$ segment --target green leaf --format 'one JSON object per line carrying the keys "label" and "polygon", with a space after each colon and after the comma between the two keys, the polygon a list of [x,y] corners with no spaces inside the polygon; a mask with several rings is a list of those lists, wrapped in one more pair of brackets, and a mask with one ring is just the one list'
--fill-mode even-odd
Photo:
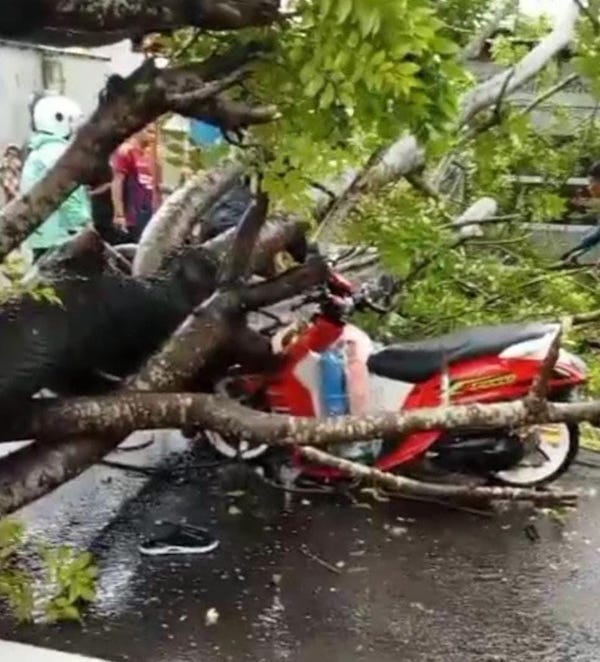
{"label": "green leaf", "polygon": [[310,97],[315,97],[323,87],[325,83],[325,77],[320,72],[315,72],[313,78],[309,82],[305,88],[304,91],[305,96]]}
{"label": "green leaf", "polygon": [[361,2],[356,7],[356,15],[359,21],[360,28],[363,38],[366,38],[373,30],[376,24],[378,16],[377,8],[372,5]]}
{"label": "green leaf", "polygon": [[343,24],[351,13],[352,9],[353,0],[338,0],[337,19],[338,24]]}
{"label": "green leaf", "polygon": [[331,83],[327,83],[322,95],[321,96],[319,104],[320,108],[328,108],[333,102],[335,98],[335,89]]}
{"label": "green leaf", "polygon": [[333,0],[321,0],[319,4],[320,13],[323,18],[327,17],[331,9],[333,4]]}
{"label": "green leaf", "polygon": [[81,615],[79,609],[73,605],[69,605],[60,610],[59,615],[59,619],[62,620],[81,621]]}

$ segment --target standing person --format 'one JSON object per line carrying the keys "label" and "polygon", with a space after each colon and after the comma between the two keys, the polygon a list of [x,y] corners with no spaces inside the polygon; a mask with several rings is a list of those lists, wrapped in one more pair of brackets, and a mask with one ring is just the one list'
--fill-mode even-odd
{"label": "standing person", "polygon": [[6,204],[19,195],[19,186],[23,165],[20,148],[14,144],[9,144],[5,149],[0,168],[2,189],[4,196],[4,203]]}
{"label": "standing person", "polygon": [[560,257],[562,262],[577,262],[578,258],[592,249],[600,243],[600,161],[593,163],[588,172],[588,187],[589,197],[580,203],[588,207],[591,213],[585,218],[598,226],[595,230],[586,235],[582,241]]}
{"label": "standing person", "polygon": [[[81,110],[75,102],[63,96],[50,95],[39,98],[31,108],[33,134],[29,142],[29,151],[23,167],[20,189],[21,193],[27,193],[51,169],[67,148],[70,139],[82,116]],[[23,244],[32,251],[35,261],[47,250],[59,246],[69,239],[91,220],[91,211],[89,199],[84,188],[80,187],[73,192],[70,197],[37,228]]]}
{"label": "standing person", "polygon": [[156,156],[156,129],[154,125],[149,125],[118,148],[112,159],[112,199],[114,210],[114,222],[116,226],[127,230],[132,240],[137,242],[153,214],[158,208],[161,202],[160,187],[160,170]]}

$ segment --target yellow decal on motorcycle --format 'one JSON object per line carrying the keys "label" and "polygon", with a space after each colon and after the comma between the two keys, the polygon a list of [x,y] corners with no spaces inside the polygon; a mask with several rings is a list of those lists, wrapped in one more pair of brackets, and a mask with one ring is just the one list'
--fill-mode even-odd
{"label": "yellow decal on motorcycle", "polygon": [[460,393],[470,393],[504,386],[516,382],[516,375],[512,373],[503,373],[500,374],[453,381],[450,386],[450,395],[455,396]]}

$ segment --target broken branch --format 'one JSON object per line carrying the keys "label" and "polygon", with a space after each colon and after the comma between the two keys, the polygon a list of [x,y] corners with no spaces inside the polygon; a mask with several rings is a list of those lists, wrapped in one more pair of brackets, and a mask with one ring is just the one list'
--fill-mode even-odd
{"label": "broken branch", "polygon": [[298,451],[305,459],[316,464],[332,467],[351,477],[367,480],[393,491],[416,496],[439,497],[446,499],[455,499],[469,503],[478,503],[494,501],[526,501],[531,502],[538,506],[561,505],[575,505],[578,496],[576,492],[561,492],[557,491],[547,492],[521,488],[516,488],[467,486],[425,483],[377,469],[341,458],[311,447],[303,447]]}
{"label": "broken branch", "polygon": [[520,114],[525,115],[531,112],[540,105],[556,94],[578,78],[578,73],[572,73],[564,78],[556,84],[546,90],[533,100],[522,110]]}
{"label": "broken branch", "polygon": [[562,337],[562,329],[559,328],[540,367],[539,373],[533,383],[530,391],[526,399],[526,404],[534,414],[536,411],[545,407],[547,403],[547,397],[554,367],[558,361]]}

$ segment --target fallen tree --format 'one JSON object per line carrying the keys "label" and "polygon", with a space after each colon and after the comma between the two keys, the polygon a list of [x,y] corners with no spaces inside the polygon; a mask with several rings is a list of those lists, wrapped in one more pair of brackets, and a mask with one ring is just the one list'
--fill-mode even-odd
{"label": "fallen tree", "polygon": [[[301,226],[296,220],[265,225],[268,201],[260,193],[238,228],[205,244],[219,258],[221,270],[214,290],[156,355],[112,399],[76,400],[49,406],[34,405],[28,425],[14,435],[36,436],[36,441],[0,462],[0,514],[7,514],[42,496],[81,473],[115,447],[132,429],[192,422],[278,444],[299,444],[305,457],[394,489],[421,490],[414,481],[368,469],[305,445],[378,436],[387,430],[394,434],[412,429],[451,428],[487,421],[487,427],[528,424],[554,420],[596,420],[598,405],[556,405],[545,402],[543,378],[527,400],[491,408],[485,407],[451,408],[412,414],[413,418],[393,416],[319,421],[285,418],[245,410],[235,403],[210,396],[184,394],[197,375],[215,367],[223,373],[231,362],[244,362],[245,338],[253,338],[245,319],[248,312],[286,300],[326,281],[327,266],[317,257],[277,277],[250,284],[249,277],[261,259],[270,260],[292,236],[305,242]],[[159,69],[151,60],[126,80],[112,80],[93,117],[82,127],[66,154],[35,188],[0,211],[0,255],[6,255],[80,184],[90,181],[94,170],[124,139],[161,114],[172,111],[209,121],[227,130],[271,122],[278,116],[275,107],[254,104],[256,90],[248,91],[252,76],[277,40],[258,45],[247,43],[192,63]],[[425,152],[410,134],[386,150],[377,150],[364,171],[360,171],[324,214],[335,225],[344,220],[365,194],[394,179],[420,170]],[[172,200],[146,237],[155,234],[141,271],[156,269],[164,250],[187,237],[194,216],[190,208],[203,205],[204,197],[194,183]],[[45,24],[51,31],[71,26],[76,34],[121,29],[116,23],[104,24],[102,11],[94,20],[86,3],[75,9],[68,3],[60,3]],[[572,502],[572,495],[447,486],[446,496],[468,498],[470,488],[476,500],[525,499],[541,504]],[[280,15],[267,0],[257,23],[256,14],[237,9],[221,27],[270,24],[277,25]],[[127,9],[141,14],[140,29],[178,27],[181,16],[148,24],[149,11],[155,20],[158,5],[133,3]],[[317,108],[331,108],[329,87],[324,83],[315,94]],[[182,213],[181,225],[165,231],[166,220]],[[485,106],[470,99],[469,121]],[[277,158],[267,148],[264,166]],[[234,359],[222,357],[234,346],[238,350]],[[381,95],[389,104],[391,91],[384,87]],[[506,74],[499,89],[503,95],[508,87]],[[284,159],[278,166],[294,169]],[[446,488],[435,486],[436,497]],[[113,4],[105,0],[104,10]]]}
{"label": "fallen tree", "polygon": [[[402,414],[388,413],[357,417],[347,416],[322,420],[265,413],[249,409],[227,398],[204,394],[164,394],[168,390],[189,383],[194,368],[201,368],[211,353],[231,339],[223,319],[215,319],[215,314],[223,304],[231,311],[236,309],[232,302],[221,303],[217,294],[195,318],[190,318],[158,357],[152,360],[130,384],[126,390],[163,390],[161,394],[132,392],[106,398],[76,399],[56,404],[36,404],[3,433],[11,439],[36,437],[38,441],[0,462],[0,513],[10,513],[45,490],[75,473],[118,444],[123,437],[138,429],[195,426],[256,443],[284,447],[296,447],[309,460],[336,468],[354,477],[367,478],[384,487],[427,496],[454,498],[476,502],[498,500],[526,500],[541,505],[573,503],[577,494],[508,488],[429,485],[361,465],[312,448],[318,446],[382,438],[433,429],[445,430],[472,427],[487,429],[512,429],[542,423],[600,421],[600,402],[561,404],[547,402],[547,390],[560,345],[560,332],[556,337],[529,395],[520,401],[490,405],[475,404],[424,409]],[[222,283],[233,282],[243,263],[235,261],[223,270]],[[274,302],[282,298],[271,282],[261,297],[261,302]],[[304,285],[310,280],[317,283],[324,272],[317,269],[312,276],[305,268]],[[45,476],[42,484],[32,485],[30,477],[39,475]],[[181,369],[175,375],[169,371],[174,364]],[[94,445],[89,435],[102,435]],[[198,339],[203,338],[202,346],[189,341]],[[245,230],[252,235],[252,226],[246,224]],[[40,456],[47,460],[40,465]]]}

